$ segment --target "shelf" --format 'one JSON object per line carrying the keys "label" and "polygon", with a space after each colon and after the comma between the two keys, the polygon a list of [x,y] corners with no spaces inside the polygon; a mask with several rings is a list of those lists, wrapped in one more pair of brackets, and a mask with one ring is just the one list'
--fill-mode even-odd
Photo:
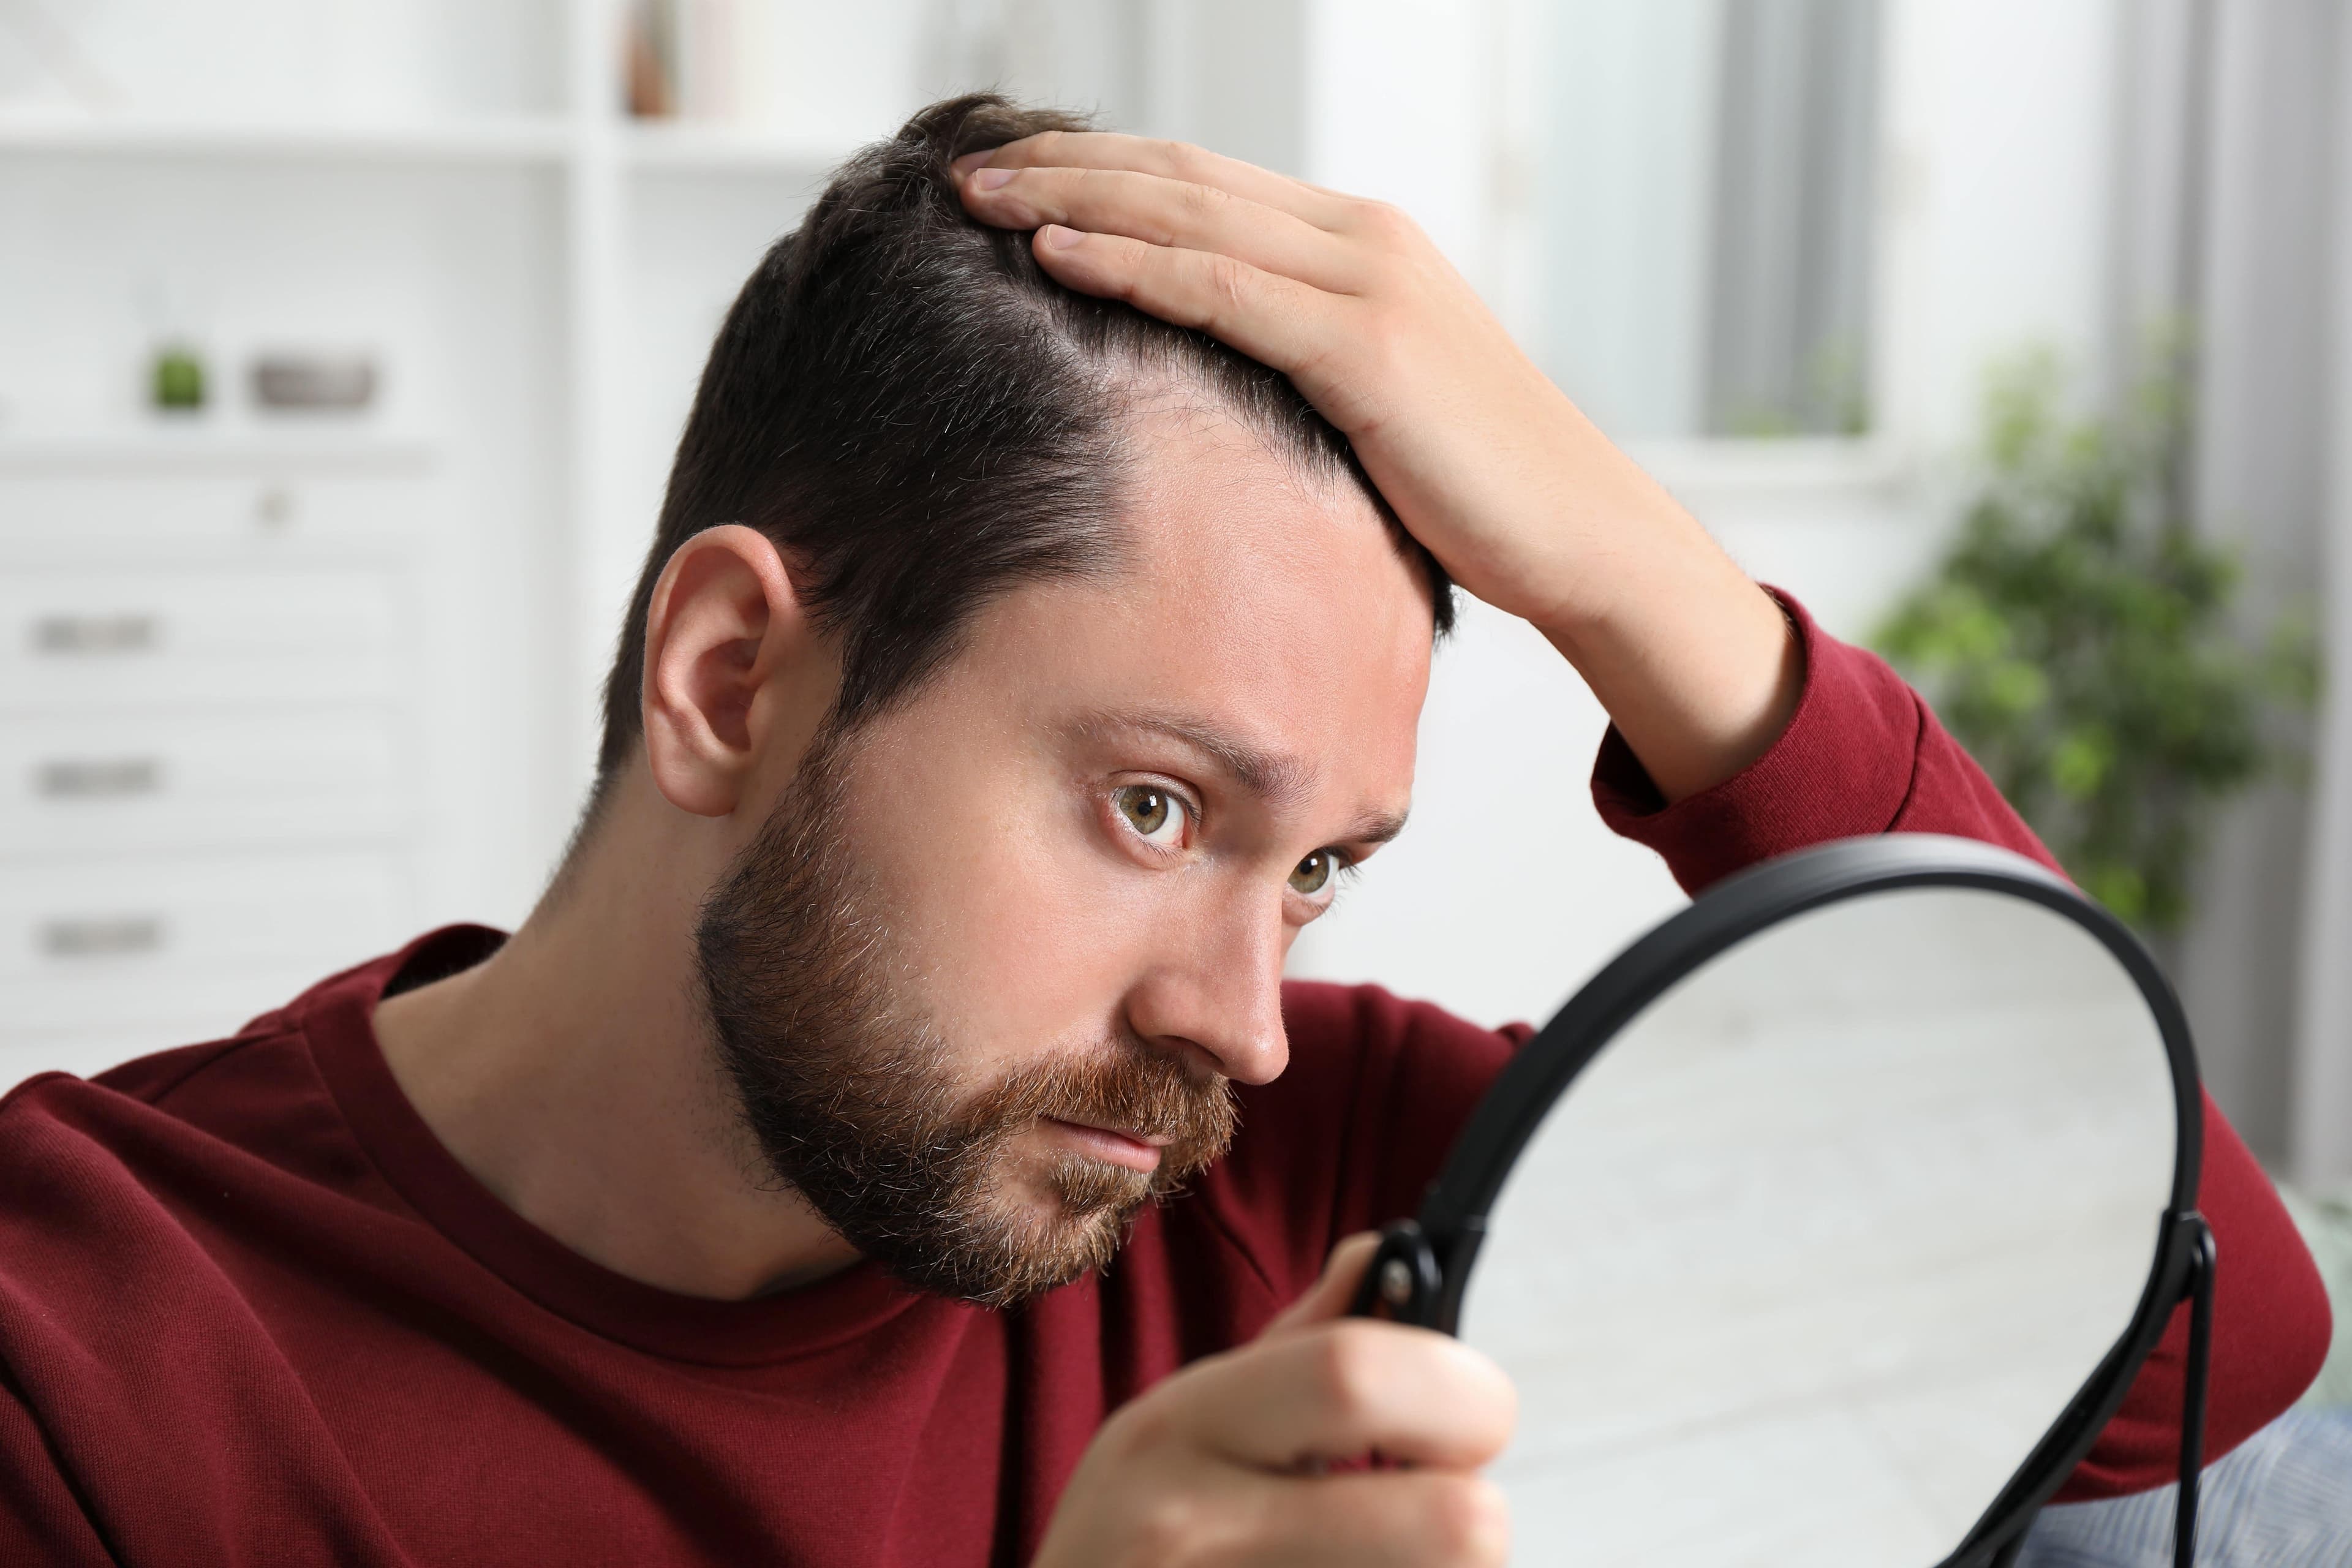
{"label": "shelf", "polygon": [[555,116],[377,123],[112,116],[0,110],[0,155],[26,154],[512,165],[555,164],[611,146],[625,165],[651,172],[730,172],[819,176],[855,151],[853,142],[715,124],[622,122],[614,137],[590,133],[604,130]]}
{"label": "shelf", "polygon": [[856,143],[788,135],[716,124],[637,122],[625,127],[620,143],[624,158],[631,166],[647,171],[768,173],[815,177],[825,174],[856,150]]}
{"label": "shelf", "polygon": [[569,122],[548,116],[436,123],[247,121],[16,112],[0,115],[0,153],[504,164],[553,163],[563,159],[574,144]]}
{"label": "shelf", "polygon": [[424,468],[434,460],[434,445],[419,437],[337,427],[194,426],[180,428],[158,426],[68,435],[0,437],[0,472],[233,468],[286,467],[383,469]]}

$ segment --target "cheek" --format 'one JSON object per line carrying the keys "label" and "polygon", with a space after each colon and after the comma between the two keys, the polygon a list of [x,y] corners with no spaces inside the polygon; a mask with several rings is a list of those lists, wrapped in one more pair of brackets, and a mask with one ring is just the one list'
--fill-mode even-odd
{"label": "cheek", "polygon": [[929,812],[901,812],[897,805],[919,795],[910,791],[860,816],[861,858],[875,874],[907,976],[948,1037],[968,1052],[971,1066],[996,1074],[1052,1049],[1093,1044],[1108,1035],[1128,990],[1149,961],[1153,930],[1164,928],[1159,905],[1180,878],[1136,874],[1106,853],[1087,802],[1062,784],[1032,779],[1006,780],[1003,788],[974,791],[967,778],[952,826]]}

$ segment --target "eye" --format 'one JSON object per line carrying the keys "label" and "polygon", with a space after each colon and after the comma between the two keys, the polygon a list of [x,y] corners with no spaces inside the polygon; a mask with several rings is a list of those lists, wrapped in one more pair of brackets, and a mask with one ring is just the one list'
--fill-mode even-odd
{"label": "eye", "polygon": [[1184,803],[1166,788],[1146,784],[1123,785],[1113,792],[1113,803],[1122,819],[1140,838],[1156,846],[1173,848],[1181,846],[1190,814]]}
{"label": "eye", "polygon": [[1336,852],[1322,848],[1303,858],[1289,875],[1288,885],[1295,892],[1310,897],[1319,894],[1328,888],[1339,867],[1339,858]]}

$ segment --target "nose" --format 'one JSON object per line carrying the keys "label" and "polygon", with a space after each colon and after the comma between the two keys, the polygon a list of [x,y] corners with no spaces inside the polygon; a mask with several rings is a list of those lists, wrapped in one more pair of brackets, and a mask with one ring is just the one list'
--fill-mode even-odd
{"label": "nose", "polygon": [[1287,1063],[1287,1042],[1281,1012],[1281,971],[1286,945],[1280,906],[1236,897],[1198,912],[1158,947],[1156,960],[1128,996],[1128,1021],[1142,1039],[1185,1055],[1199,1054],[1219,1073],[1242,1084],[1265,1084],[1278,1076]]}

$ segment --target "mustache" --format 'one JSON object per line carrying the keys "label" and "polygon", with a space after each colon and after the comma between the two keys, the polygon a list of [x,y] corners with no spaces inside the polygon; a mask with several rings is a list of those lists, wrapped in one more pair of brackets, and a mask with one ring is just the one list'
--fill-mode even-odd
{"label": "mustache", "polygon": [[1171,1055],[1130,1037],[1104,1050],[1073,1059],[1043,1062],[1021,1070],[983,1094],[961,1120],[968,1126],[992,1126],[1008,1139],[1045,1118],[1113,1129],[1161,1145],[1160,1180],[1169,1183],[1196,1173],[1225,1152],[1235,1129],[1239,1114],[1234,1087],[1224,1076],[1198,1074]]}

